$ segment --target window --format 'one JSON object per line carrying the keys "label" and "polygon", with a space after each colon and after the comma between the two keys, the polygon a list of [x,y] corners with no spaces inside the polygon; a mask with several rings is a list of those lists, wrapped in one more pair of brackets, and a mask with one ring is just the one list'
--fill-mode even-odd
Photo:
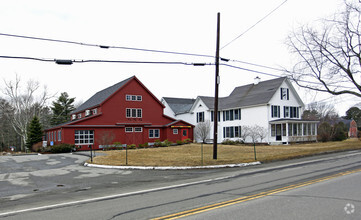
{"label": "window", "polygon": [[299,108],[297,107],[290,107],[290,118],[299,118]]}
{"label": "window", "polygon": [[286,124],[282,124],[282,136],[287,136],[287,132],[286,128],[287,128]]}
{"label": "window", "polygon": [[204,122],[204,112],[197,112],[197,123],[200,122]]}
{"label": "window", "polygon": [[133,132],[133,127],[126,127],[125,130],[125,132]]}
{"label": "window", "polygon": [[293,124],[289,123],[288,126],[288,136],[292,136],[294,134],[292,132]]}
{"label": "window", "polygon": [[227,110],[223,112],[223,121],[227,121],[240,120],[241,118],[241,110],[239,109],[235,109],[233,110]]}
{"label": "window", "polygon": [[143,131],[142,127],[135,127],[134,130],[134,132],[142,132]]}
{"label": "window", "polygon": [[149,129],[149,138],[159,138],[160,137],[159,130],[160,129]]}
{"label": "window", "polygon": [[286,118],[290,117],[290,113],[289,115],[290,111],[290,107],[286,106],[284,106],[284,118]]}
{"label": "window", "polygon": [[92,114],[95,115],[97,114],[97,109],[96,108],[92,110]]}
{"label": "window", "polygon": [[59,130],[58,133],[58,141],[61,141],[61,130]]}
{"label": "window", "polygon": [[142,96],[140,95],[126,95],[126,101],[142,101]]}
{"label": "window", "polygon": [[276,133],[276,126],[277,125],[273,124],[271,126],[271,136],[274,137],[275,137]]}
{"label": "window", "polygon": [[173,134],[178,134],[178,129],[173,129]]}
{"label": "window", "polygon": [[226,138],[231,138],[240,137],[241,135],[241,126],[237,126],[233,127],[233,126],[231,127],[224,127],[223,130],[223,137]]}
{"label": "window", "polygon": [[[214,111],[211,111],[211,120],[213,123],[214,119]],[[220,117],[221,113],[222,112],[218,111],[218,115],[217,116],[218,122],[220,122]]]}
{"label": "window", "polygon": [[80,112],[77,116],[77,117],[79,120],[82,116]]}
{"label": "window", "polygon": [[234,111],[234,120],[241,120],[241,109],[237,109],[235,110]]}
{"label": "window", "polygon": [[86,144],[93,144],[94,142],[94,131],[92,130],[75,130],[75,144],[85,145]]}
{"label": "window", "polygon": [[142,109],[128,108],[126,110],[126,117],[129,118],[142,118]]}
{"label": "window", "polygon": [[296,127],[298,127],[296,123],[294,124],[293,125],[293,136],[297,136],[297,134],[298,128]]}
{"label": "window", "polygon": [[137,109],[137,116],[138,118],[142,118],[142,109]]}
{"label": "window", "polygon": [[302,124],[299,123],[298,126],[298,136],[302,136]]}
{"label": "window", "polygon": [[271,108],[271,117],[274,118],[280,118],[280,106],[278,106],[272,105]]}
{"label": "window", "polygon": [[281,100],[289,100],[289,89],[287,88],[281,88]]}
{"label": "window", "polygon": [[129,133],[134,132],[143,132],[143,128],[141,127],[126,127],[125,130],[125,132]]}

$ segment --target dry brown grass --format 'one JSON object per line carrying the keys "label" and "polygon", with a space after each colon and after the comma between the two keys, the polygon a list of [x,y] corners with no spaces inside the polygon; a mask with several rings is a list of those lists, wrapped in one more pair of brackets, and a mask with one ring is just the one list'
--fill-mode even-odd
{"label": "dry brown grass", "polygon": [[[200,166],[202,161],[201,156],[201,144],[190,144],[186,145],[161,148],[156,148],[129,150],[127,151],[128,159],[128,165],[135,166]],[[257,160],[263,162],[278,160],[282,160],[328,152],[330,152],[357,149],[361,149],[361,142],[357,139],[351,139],[341,142],[315,143],[291,145],[269,146],[256,146],[256,150]],[[255,161],[253,146],[242,146],[218,145],[218,159],[213,161],[213,145],[203,145],[203,165],[235,164]],[[120,151],[105,151],[106,155],[104,156],[98,156],[94,158],[93,163],[107,165],[126,165],[126,150]]]}

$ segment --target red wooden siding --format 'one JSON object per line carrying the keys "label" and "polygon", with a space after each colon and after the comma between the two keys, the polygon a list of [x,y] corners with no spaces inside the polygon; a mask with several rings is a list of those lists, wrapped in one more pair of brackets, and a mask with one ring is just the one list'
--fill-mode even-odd
{"label": "red wooden siding", "polygon": [[[52,141],[56,144],[63,143],[75,144],[80,146],[82,150],[88,150],[88,144],[76,144],[75,142],[75,131],[92,130],[94,134],[94,141],[93,145],[94,149],[98,149],[100,145],[108,145],[118,141],[122,144],[141,144],[154,142],[158,140],[162,141],[167,140],[174,142],[184,139],[182,135],[182,129],[186,129],[189,139],[193,140],[193,126],[183,121],[178,121],[163,114],[164,106],[135,76],[124,85],[105,100],[100,105],[91,107],[89,110],[96,109],[98,113],[86,116],[85,111],[75,112],[75,115],[82,114],[81,119],[74,120],[64,125],[46,130],[48,142]],[[141,117],[127,117],[126,113],[127,109],[141,109]],[[51,133],[56,132],[61,129],[61,141],[51,139]],[[141,96],[141,100],[129,101],[126,100],[126,95],[132,95]],[[159,137],[149,137],[149,130],[159,131]],[[178,129],[178,134],[173,134],[173,129]]]}

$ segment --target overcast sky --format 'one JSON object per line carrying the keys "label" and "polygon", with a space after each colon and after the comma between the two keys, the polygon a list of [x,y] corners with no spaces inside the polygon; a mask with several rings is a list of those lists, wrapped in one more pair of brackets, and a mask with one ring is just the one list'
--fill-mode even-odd
{"label": "overcast sky", "polygon": [[[234,0],[226,1],[198,0],[168,1],[164,0],[100,1],[65,0],[61,1],[0,0],[0,33],[30,36],[104,45],[181,52],[215,56],[217,11],[221,13],[221,48],[233,40],[278,6],[285,0]],[[195,98],[199,95],[214,96],[215,66],[203,66],[151,64],[76,63],[66,66],[58,65],[52,62],[46,62],[26,60],[0,59],[0,78],[14,81],[16,73],[24,83],[29,79],[37,80],[43,85],[47,85],[49,92],[59,94],[64,91],[79,101],[85,101],[96,92],[134,75],[138,77],[156,97],[172,97]],[[288,0],[278,9],[239,38],[220,51],[221,57],[273,67],[290,67],[295,61],[291,59],[287,48],[284,43],[288,33],[299,26],[331,15],[342,6],[342,0]],[[0,56],[19,56],[52,59],[80,59],[152,61],[198,62],[215,63],[213,58],[178,55],[119,49],[104,49],[93,47],[0,36]],[[220,96],[228,96],[235,87],[251,83],[257,75],[263,80],[275,78],[267,75],[221,66],[220,71],[221,80]],[[353,97],[345,96],[340,98],[328,99],[326,101],[334,101],[341,115],[358,100]],[[311,93],[304,90],[298,90],[305,104],[315,101],[327,99],[328,95]],[[229,62],[228,64],[281,76],[281,72],[236,62]],[[4,88],[3,79],[0,86]]]}

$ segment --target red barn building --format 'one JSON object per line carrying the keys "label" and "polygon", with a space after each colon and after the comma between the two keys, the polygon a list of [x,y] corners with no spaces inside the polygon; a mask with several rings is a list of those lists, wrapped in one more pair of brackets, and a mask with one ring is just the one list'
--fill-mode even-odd
{"label": "red barn building", "polygon": [[358,133],[357,128],[357,124],[355,120],[353,120],[350,122],[349,137],[352,138],[357,138],[357,131]]}
{"label": "red barn building", "polygon": [[166,140],[174,142],[178,140],[190,139],[193,140],[193,130],[194,126],[181,120],[177,120],[163,114],[164,105],[141,83],[137,77],[133,76],[110,87],[98,92],[89,99],[72,113],[70,122],[56,126],[45,131],[47,143],[59,144],[63,143],[74,144],[82,150],[87,150],[91,144],[94,149],[99,149],[106,145],[110,145],[117,141],[123,144],[136,144],[153,143],[157,140],[163,141]]}

